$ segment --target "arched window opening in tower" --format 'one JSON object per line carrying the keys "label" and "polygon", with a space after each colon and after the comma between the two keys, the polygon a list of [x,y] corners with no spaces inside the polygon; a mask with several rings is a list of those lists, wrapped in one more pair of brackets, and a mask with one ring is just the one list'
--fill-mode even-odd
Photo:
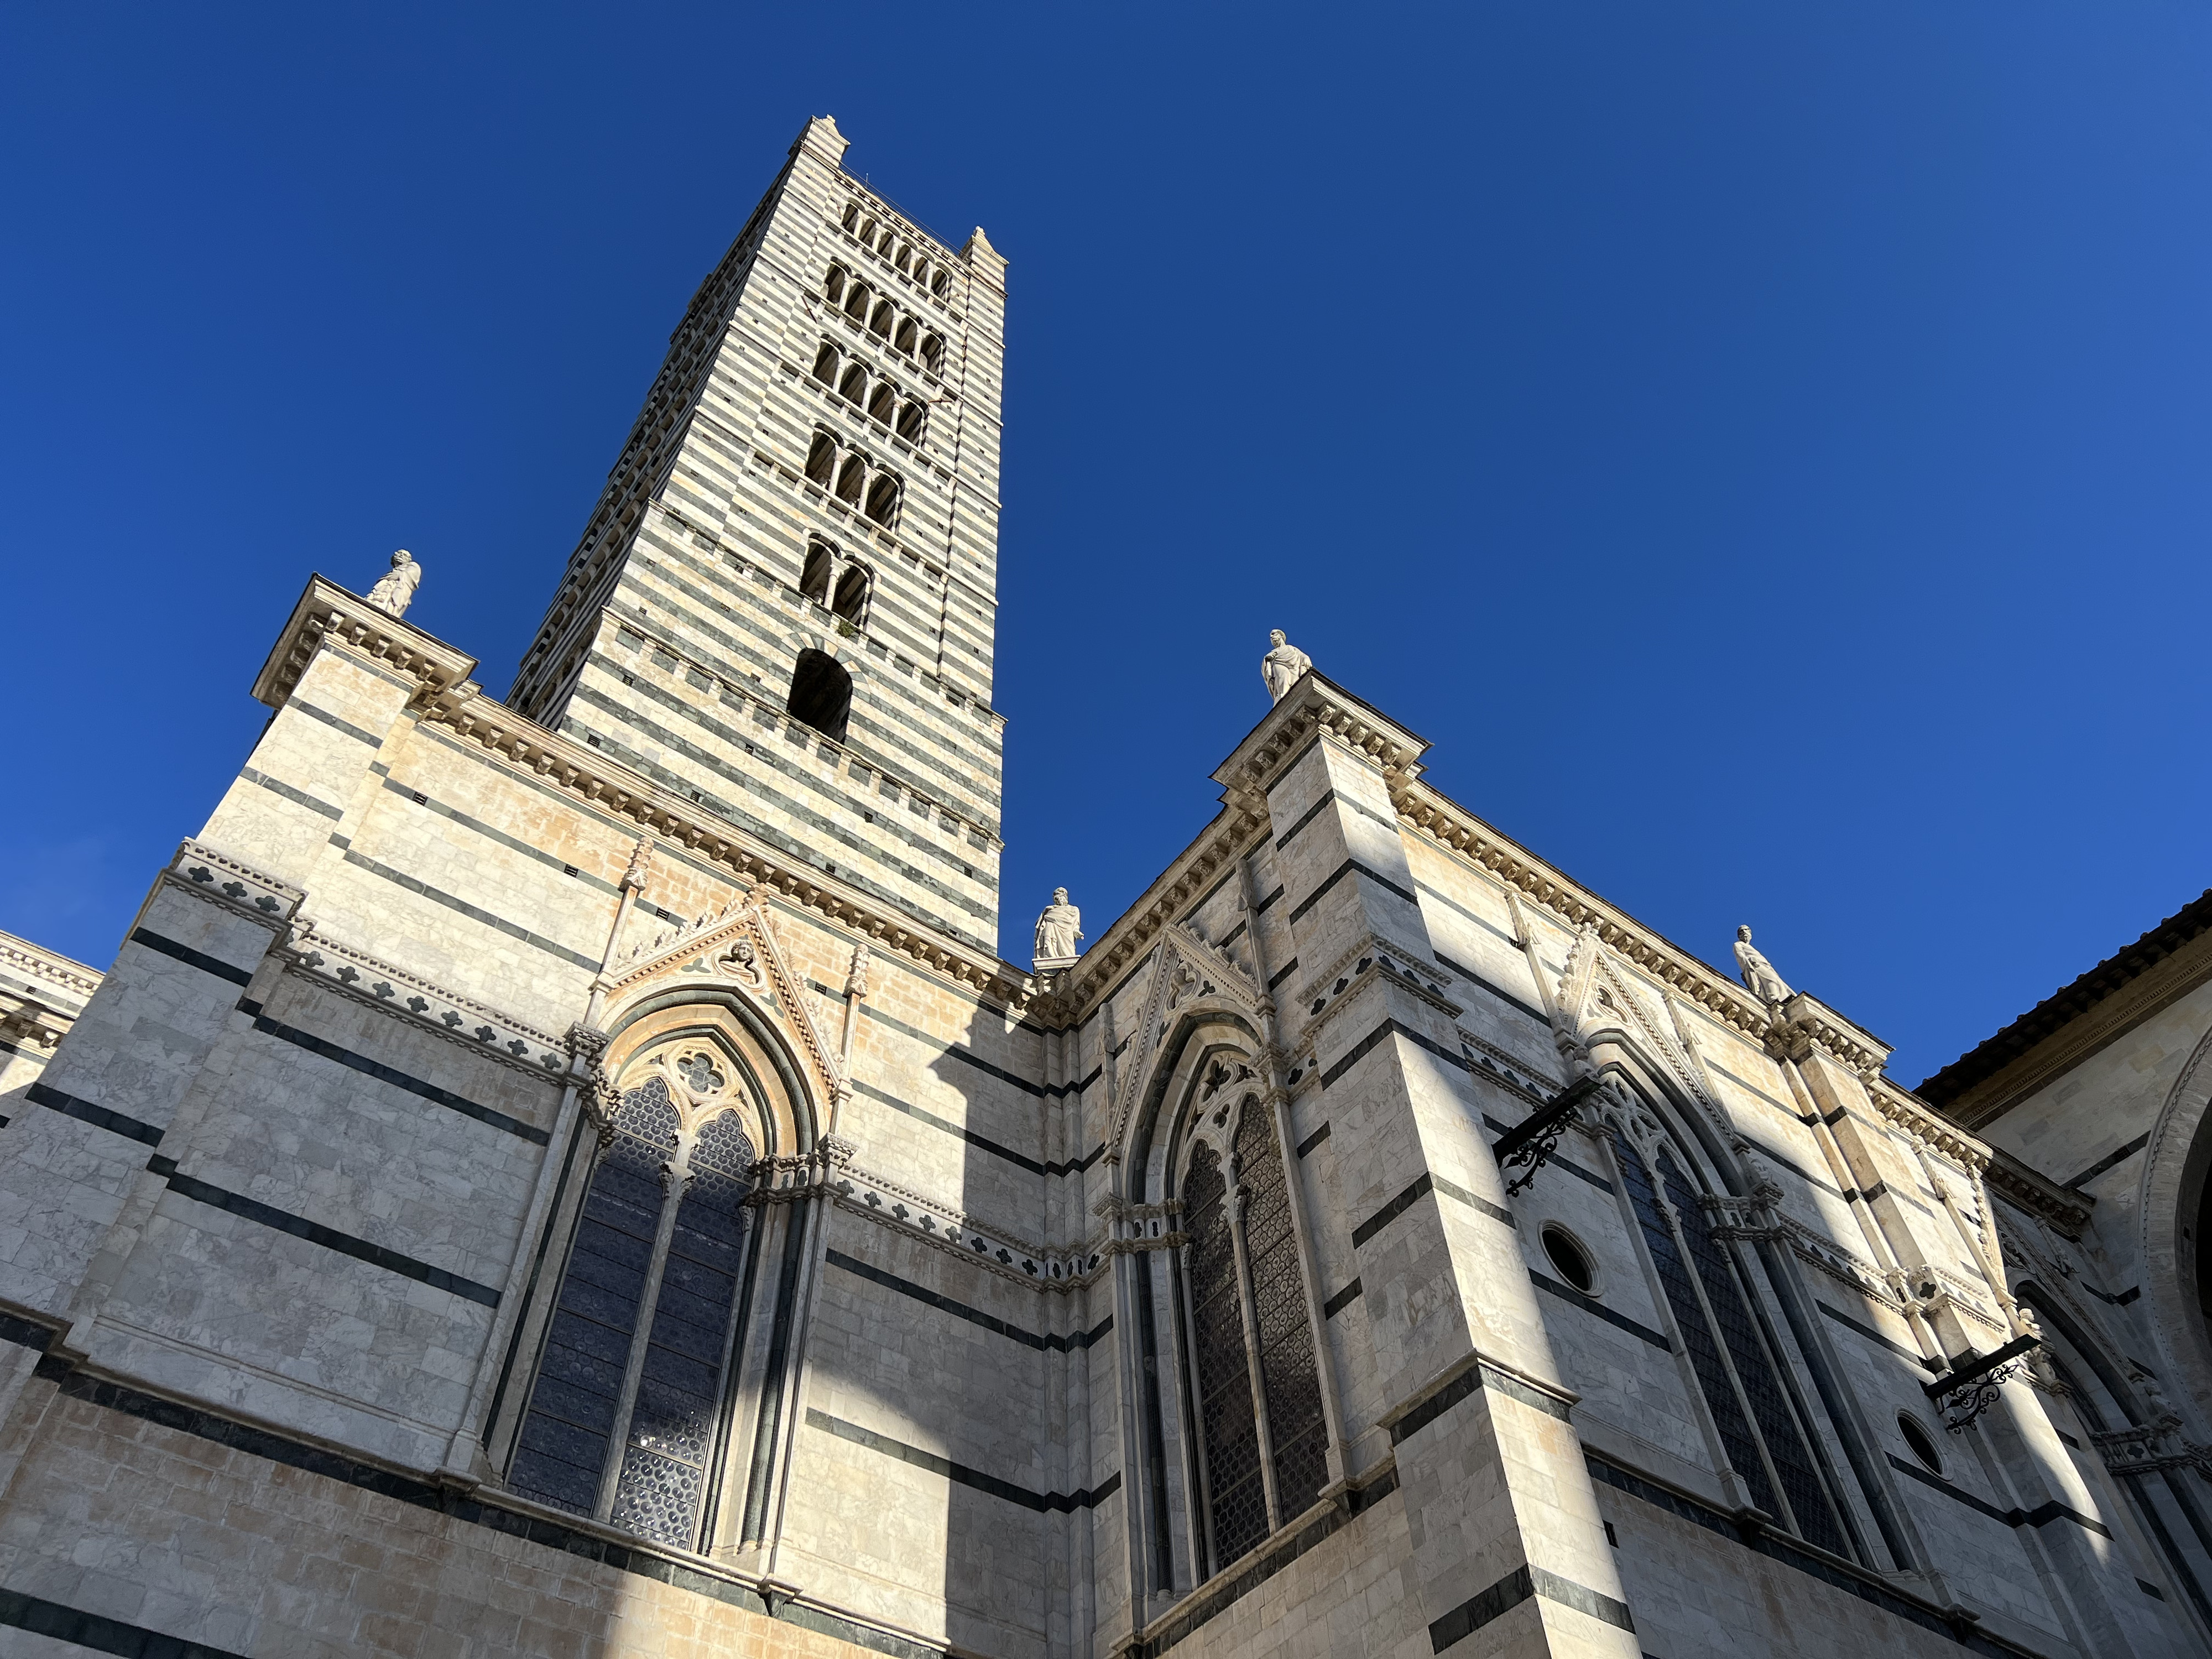
{"label": "arched window opening in tower", "polygon": [[950,273],[940,267],[933,272],[931,281],[932,292],[940,297],[947,295],[951,290],[951,282]]}
{"label": "arched window opening in tower", "polygon": [[848,277],[846,271],[839,265],[833,264],[829,267],[824,281],[824,294],[827,300],[834,305],[841,299]]}
{"label": "arched window opening in tower", "polygon": [[818,351],[812,370],[813,378],[826,385],[835,385],[841,355],[835,346],[824,343]]}
{"label": "arched window opening in tower", "polygon": [[858,565],[848,567],[838,582],[834,603],[830,606],[836,615],[857,625],[864,622],[870,583],[866,572]]}
{"label": "arched window opening in tower", "polygon": [[803,595],[818,604],[828,604],[835,559],[834,552],[827,544],[817,541],[810,544],[799,586]]}
{"label": "arched window opening in tower", "polygon": [[859,240],[872,247],[878,222],[872,217],[867,217],[863,222],[858,233]]}
{"label": "arched window opening in tower", "polygon": [[910,245],[901,244],[894,261],[896,267],[902,272],[908,270],[912,258],[912,249]]}
{"label": "arched window opening in tower", "polygon": [[844,210],[841,222],[842,228],[849,232],[854,229],[860,216],[860,208],[856,203],[848,203]]}
{"label": "arched window opening in tower", "polygon": [[811,648],[799,653],[787,702],[787,710],[791,716],[838,743],[845,740],[850,714],[853,684],[848,672],[830,655]]}
{"label": "arched window opening in tower", "polygon": [[926,258],[917,258],[915,263],[912,273],[913,280],[918,284],[926,284],[927,277],[933,268]]}
{"label": "arched window opening in tower", "polygon": [[908,356],[914,355],[920,331],[912,319],[902,319],[893,343],[896,349]]}
{"label": "arched window opening in tower", "polygon": [[888,337],[891,331],[896,315],[895,308],[888,300],[878,303],[869,323],[871,331],[879,337]]}
{"label": "arched window opening in tower", "polygon": [[837,444],[829,433],[818,431],[814,435],[805,466],[805,475],[811,481],[826,486],[830,483],[836,467]]}
{"label": "arched window opening in tower", "polygon": [[866,465],[858,455],[848,457],[844,461],[835,491],[841,499],[855,505],[860,504],[866,472]]}
{"label": "arched window opening in tower", "polygon": [[900,410],[896,426],[898,434],[908,441],[918,442],[921,437],[925,418],[923,407],[919,402],[908,401]]}
{"label": "arched window opening in tower", "polygon": [[941,337],[933,334],[923,340],[921,349],[921,358],[933,374],[940,370],[945,349],[945,343]]}
{"label": "arched window opening in tower", "polygon": [[865,398],[866,388],[866,375],[861,366],[856,363],[848,369],[839,387],[840,395],[856,404],[861,403]]}
{"label": "arched window opening in tower", "polygon": [[888,382],[878,382],[868,403],[868,412],[872,417],[887,425],[890,424],[896,413],[896,399],[895,391]]}
{"label": "arched window opening in tower", "polygon": [[879,475],[873,481],[868,490],[865,510],[866,516],[874,521],[887,527],[892,524],[896,513],[899,494],[898,483],[890,477]]}
{"label": "arched window opening in tower", "polygon": [[848,290],[844,307],[845,315],[857,321],[865,321],[872,294],[866,284],[855,283]]}

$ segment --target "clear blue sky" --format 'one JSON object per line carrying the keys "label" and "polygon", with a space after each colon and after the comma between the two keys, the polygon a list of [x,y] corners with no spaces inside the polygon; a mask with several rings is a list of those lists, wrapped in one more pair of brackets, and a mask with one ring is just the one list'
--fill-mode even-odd
{"label": "clear blue sky", "polygon": [[2212,16],[2185,5],[1645,3],[1384,6],[11,7],[0,36],[0,427],[9,785],[0,820],[0,925],[104,966],[162,858],[204,819],[260,726],[249,683],[310,569],[364,587],[400,544],[428,572],[412,620],[482,658],[487,688],[503,692],[691,290],[738,230],[807,114],[830,111],[854,142],[847,163],[956,244],[979,222],[1012,262],[998,704],[1008,715],[1008,954],[1058,882],[1101,931],[1211,814],[1210,771],[1265,708],[1255,661],[1279,624],[1333,677],[1429,738],[1440,787],[1678,942],[1719,963],[1745,920],[1785,975],[1899,1047],[1893,1073],[1915,1081],[2210,884],[2203,655],[2212,388]]}

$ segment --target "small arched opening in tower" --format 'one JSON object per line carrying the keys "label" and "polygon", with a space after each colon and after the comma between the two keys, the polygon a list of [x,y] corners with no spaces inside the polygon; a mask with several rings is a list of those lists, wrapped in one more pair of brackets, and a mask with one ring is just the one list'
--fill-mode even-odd
{"label": "small arched opening in tower", "polygon": [[835,599],[830,608],[836,616],[857,625],[864,622],[870,580],[865,569],[857,565],[848,566],[837,583]]}
{"label": "small arched opening in tower", "polygon": [[834,562],[833,551],[825,543],[815,542],[810,545],[802,575],[800,588],[805,596],[818,604],[828,605]]}
{"label": "small arched opening in tower", "polygon": [[799,653],[787,702],[787,710],[793,718],[841,744],[845,739],[850,713],[853,684],[849,674],[835,659],[822,652],[809,648]]}

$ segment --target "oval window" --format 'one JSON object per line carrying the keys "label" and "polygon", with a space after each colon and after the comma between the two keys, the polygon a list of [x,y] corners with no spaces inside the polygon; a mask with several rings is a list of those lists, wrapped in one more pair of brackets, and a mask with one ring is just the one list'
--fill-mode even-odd
{"label": "oval window", "polygon": [[1909,1448],[1917,1458],[1932,1472],[1942,1473],[1942,1461],[1939,1449],[1930,1433],[1917,1419],[1900,1412],[1899,1418],[1899,1429]]}
{"label": "oval window", "polygon": [[1587,1294],[1592,1291],[1595,1281],[1595,1269],[1589,1257],[1577,1241],[1562,1228],[1550,1224],[1542,1231],[1541,1242],[1545,1253],[1561,1279],[1576,1291]]}

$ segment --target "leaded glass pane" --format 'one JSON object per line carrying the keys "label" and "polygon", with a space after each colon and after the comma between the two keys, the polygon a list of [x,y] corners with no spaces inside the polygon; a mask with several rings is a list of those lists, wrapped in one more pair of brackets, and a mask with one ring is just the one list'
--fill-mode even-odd
{"label": "leaded glass pane", "polygon": [[720,1389],[720,1374],[735,1304],[743,1236],[744,1182],[736,1176],[753,1162],[752,1148],[734,1116],[726,1114],[703,1127],[691,1151],[689,1176],[671,1238],[629,1428],[629,1444],[611,1520],[659,1542],[690,1547]]}
{"label": "leaded glass pane", "polygon": [[664,1085],[657,1081],[626,1097],[617,1116],[616,1139],[596,1166],[548,1334],[539,1373],[508,1475],[514,1490],[542,1502],[586,1516],[594,1510],[664,1200],[661,1171],[677,1122]]}
{"label": "leaded glass pane", "polygon": [[1722,1244],[1712,1238],[1699,1195],[1665,1151],[1659,1157],[1662,1177],[1706,1295],[1802,1537],[1838,1555],[1850,1553],[1820,1476],[1732,1262]]}
{"label": "leaded glass pane", "polygon": [[666,1167],[677,1145],[680,1118],[665,1083],[657,1078],[623,1097],[613,1142],[595,1168],[551,1322],[544,1358],[509,1474],[516,1491],[582,1515],[593,1512],[610,1455],[610,1440],[639,1328],[649,1326],[611,1520],[663,1543],[690,1547],[714,1431],[743,1250],[746,1174],[755,1156],[740,1120],[726,1112],[698,1131],[652,1309],[641,1308],[666,1202]]}
{"label": "leaded glass pane", "polygon": [[1782,1513],[1755,1439],[1727,1373],[1727,1370],[1672,1231],[1660,1210],[1650,1176],[1642,1158],[1617,1129],[1613,1139],[1627,1191],[1686,1349],[1728,1457],[1757,1508],[1779,1518]]}
{"label": "leaded glass pane", "polygon": [[1184,1224],[1192,1308],[1192,1338],[1200,1395],[1199,1409],[1217,1569],[1242,1555],[1262,1540],[1269,1530],[1227,1202],[1226,1185],[1217,1152],[1201,1145],[1193,1156],[1184,1189]]}
{"label": "leaded glass pane", "polygon": [[1235,1142],[1239,1178],[1247,1195],[1244,1212],[1245,1241],[1279,1504],[1278,1525],[1289,1521],[1313,1504],[1327,1481],[1327,1437],[1309,1315],[1283,1168],[1271,1115],[1260,1103],[1248,1103]]}

